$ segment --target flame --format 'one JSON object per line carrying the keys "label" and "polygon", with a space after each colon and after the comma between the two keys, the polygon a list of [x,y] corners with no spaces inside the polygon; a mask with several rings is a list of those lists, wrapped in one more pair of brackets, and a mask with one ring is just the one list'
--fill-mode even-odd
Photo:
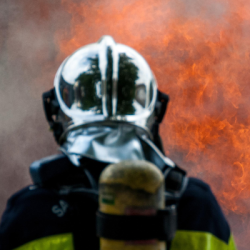
{"label": "flame", "polygon": [[59,58],[64,58],[83,45],[95,42],[103,35],[107,34],[112,35],[117,42],[125,44],[134,48],[144,56],[158,79],[159,88],[170,95],[171,101],[167,116],[161,129],[161,133],[167,154],[188,171],[190,175],[196,176],[208,182],[227,215],[232,213],[240,215],[249,214],[250,208],[250,145],[250,91],[249,87],[250,79],[250,4],[248,0],[189,1],[143,0],[117,1],[113,0],[76,2],[68,0],[61,0],[62,5],[71,16],[70,31],[58,30],[55,39],[60,48]]}

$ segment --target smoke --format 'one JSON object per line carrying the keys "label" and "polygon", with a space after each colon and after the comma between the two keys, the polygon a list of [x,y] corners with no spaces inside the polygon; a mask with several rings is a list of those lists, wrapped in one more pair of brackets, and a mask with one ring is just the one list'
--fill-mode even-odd
{"label": "smoke", "polygon": [[[45,121],[41,99],[42,93],[52,88],[54,75],[63,59],[78,48],[86,44],[95,42],[103,35],[112,35],[117,42],[123,43],[136,49],[147,59],[158,80],[160,89],[170,94],[171,100],[166,118],[161,130],[166,150],[171,158],[190,173],[208,182],[217,196],[232,227],[240,250],[248,250],[247,234],[250,230],[249,199],[249,184],[243,184],[249,176],[249,141],[250,135],[248,110],[250,99],[249,78],[250,42],[249,23],[250,4],[245,0],[220,0],[216,1],[182,0],[173,1],[159,0],[98,0],[94,1],[68,0],[6,0],[0,2],[0,161],[0,215],[3,211],[8,197],[18,190],[31,182],[28,171],[29,165],[35,160],[56,153],[57,147]],[[224,197],[224,192],[230,196]]]}
{"label": "smoke", "polygon": [[53,40],[55,30],[62,26],[64,17],[58,8],[51,9],[50,6],[60,6],[60,1],[8,1],[0,1],[0,90],[0,180],[0,215],[6,206],[6,202],[10,195],[31,182],[29,175],[29,166],[33,161],[51,154],[56,153],[57,147],[53,139],[53,136],[49,133],[43,110],[41,97],[42,93],[53,87],[53,77],[59,64],[56,60],[56,56],[58,52]]}

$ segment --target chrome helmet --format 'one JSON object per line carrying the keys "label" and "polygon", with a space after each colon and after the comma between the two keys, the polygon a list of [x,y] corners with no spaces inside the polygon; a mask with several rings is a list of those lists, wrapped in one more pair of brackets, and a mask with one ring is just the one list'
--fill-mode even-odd
{"label": "chrome helmet", "polygon": [[[152,127],[155,121],[155,116],[159,116],[156,109],[157,99],[159,102],[159,93],[156,80],[149,66],[143,57],[135,50],[125,45],[116,43],[111,36],[104,36],[97,42],[80,48],[71,55],[62,63],[57,72],[54,81],[54,90],[50,94],[46,93],[43,95],[45,111],[47,118],[50,123],[52,130],[57,131],[56,138],[59,143],[66,137],[68,132],[76,129],[95,125],[122,123],[129,124],[137,128],[139,132],[151,136]],[[58,103],[51,108],[53,103],[53,97]],[[56,113],[56,119],[51,118]],[[158,111],[158,113],[162,113],[162,108]]]}

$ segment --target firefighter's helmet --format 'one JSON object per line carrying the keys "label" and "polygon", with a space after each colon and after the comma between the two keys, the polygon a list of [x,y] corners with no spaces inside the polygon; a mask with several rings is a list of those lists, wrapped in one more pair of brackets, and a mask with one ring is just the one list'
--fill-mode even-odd
{"label": "firefighter's helmet", "polygon": [[[164,95],[157,90],[157,83],[153,74],[149,66],[143,57],[135,50],[123,44],[116,43],[111,36],[104,36],[97,42],[83,47],[79,49],[67,58],[60,66],[55,76],[53,93],[54,97],[49,96],[48,93],[43,96],[46,115],[52,129],[58,142],[63,141],[62,138],[66,138],[68,132],[81,127],[87,127],[97,125],[121,123],[133,125],[140,131],[149,135],[156,118],[161,120],[165,112],[166,106],[166,95]],[[59,105],[55,108],[51,108],[52,102],[54,98]],[[165,96],[165,106],[163,100],[158,100]],[[52,118],[55,113],[56,119]]]}
{"label": "firefighter's helmet", "polygon": [[73,125],[86,124],[96,122],[111,121],[132,123],[145,129],[150,129],[153,121],[152,116],[153,116],[157,95],[157,84],[153,74],[144,58],[138,52],[127,46],[115,42],[111,36],[104,36],[96,43],[85,46],[79,49],[65,60],[60,67],[55,78],[54,83],[57,100],[62,111],[66,116],[70,118]]}

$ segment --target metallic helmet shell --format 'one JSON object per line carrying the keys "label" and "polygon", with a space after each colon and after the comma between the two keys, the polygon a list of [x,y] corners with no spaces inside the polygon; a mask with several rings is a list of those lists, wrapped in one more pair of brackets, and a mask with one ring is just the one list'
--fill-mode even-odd
{"label": "metallic helmet shell", "polygon": [[135,50],[127,46],[115,42],[111,36],[104,36],[96,43],[85,46],[79,49],[66,59],[59,68],[55,77],[54,84],[56,95],[61,111],[66,115],[67,119],[64,119],[65,124],[71,128],[81,125],[82,126],[92,123],[107,122],[126,122],[140,127],[149,132],[154,121],[154,111],[157,95],[157,84],[154,76],[149,66],[143,57]]}

